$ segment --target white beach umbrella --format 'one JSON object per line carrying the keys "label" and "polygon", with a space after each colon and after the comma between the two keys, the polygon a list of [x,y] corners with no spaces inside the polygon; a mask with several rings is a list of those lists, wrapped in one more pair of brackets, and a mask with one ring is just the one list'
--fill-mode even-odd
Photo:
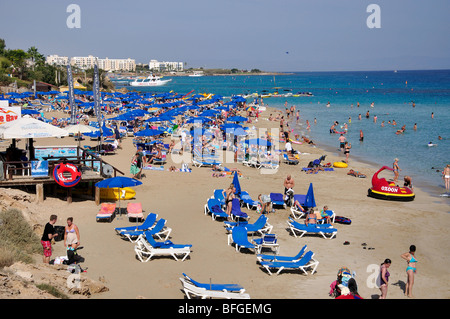
{"label": "white beach umbrella", "polygon": [[80,124],[76,124],[74,125],[70,125],[64,128],[63,129],[69,133],[77,134],[82,133],[86,133],[93,132],[99,130],[99,129],[88,125]]}
{"label": "white beach umbrella", "polygon": [[37,138],[60,137],[68,136],[69,134],[67,131],[50,124],[44,122],[33,118],[25,118],[25,117],[6,123],[0,124],[0,138],[6,139]]}

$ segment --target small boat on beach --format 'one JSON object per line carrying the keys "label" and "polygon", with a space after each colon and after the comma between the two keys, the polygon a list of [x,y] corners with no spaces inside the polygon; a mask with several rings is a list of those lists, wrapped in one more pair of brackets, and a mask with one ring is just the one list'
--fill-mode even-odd
{"label": "small boat on beach", "polygon": [[151,74],[151,75],[146,78],[138,78],[129,84],[130,86],[139,87],[145,87],[162,86],[166,84],[172,80],[172,79],[165,80],[161,80],[161,77],[157,76]]}
{"label": "small boat on beach", "polygon": [[386,169],[392,171],[393,169],[387,166],[384,166],[374,174],[372,178],[372,187],[368,191],[368,196],[373,198],[389,200],[404,201],[410,201],[414,200],[415,196],[411,188],[407,187],[400,187],[396,185],[392,182],[388,182],[385,178],[378,178],[378,174],[382,171]]}

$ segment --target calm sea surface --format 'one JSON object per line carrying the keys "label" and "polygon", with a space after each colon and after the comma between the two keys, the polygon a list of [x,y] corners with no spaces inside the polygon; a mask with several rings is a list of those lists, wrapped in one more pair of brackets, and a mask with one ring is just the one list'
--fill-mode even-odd
{"label": "calm sea surface", "polygon": [[[279,93],[311,92],[314,96],[310,97],[272,97],[263,99],[265,104],[284,111],[286,102],[288,106],[295,105],[300,112],[301,119],[299,124],[290,123],[294,131],[309,137],[321,147],[338,153],[338,134],[329,134],[329,129],[334,121],[339,121],[338,132],[345,122],[348,126],[347,140],[352,144],[350,156],[373,164],[380,167],[384,165],[391,166],[395,157],[399,158],[400,176],[408,175],[412,177],[415,185],[420,186],[436,195],[445,192],[441,171],[445,165],[450,163],[450,70],[431,70],[427,71],[307,72],[282,75],[237,76],[172,77],[172,81],[162,87],[141,89],[146,92],[164,92],[173,91],[184,95],[194,89],[196,93],[214,93],[227,97],[238,94],[273,92],[277,89]],[[395,132],[406,125],[406,131],[398,136]],[[364,134],[364,142],[359,141],[360,129]],[[306,130],[306,119],[312,124],[310,130]],[[428,142],[433,142],[437,146],[429,147]],[[365,118],[368,111],[370,118]],[[395,121],[397,125],[388,124]],[[412,129],[416,123],[417,130]],[[440,135],[443,140],[437,140]],[[380,125],[384,120],[384,127]]]}

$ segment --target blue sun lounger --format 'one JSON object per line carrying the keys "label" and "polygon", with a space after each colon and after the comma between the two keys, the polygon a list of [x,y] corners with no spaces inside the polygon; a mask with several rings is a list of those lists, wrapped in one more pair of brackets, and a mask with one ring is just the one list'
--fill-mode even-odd
{"label": "blue sun lounger", "polygon": [[242,219],[248,220],[249,218],[248,214],[247,214],[241,210],[240,201],[238,198],[234,198],[233,200],[232,198],[232,207],[231,211],[230,216],[233,220]]}
{"label": "blue sun lounger", "polygon": [[270,270],[277,269],[279,270],[275,273],[278,275],[282,270],[287,269],[299,269],[305,274],[307,274],[307,269],[312,268],[311,273],[313,275],[316,270],[319,262],[313,259],[314,254],[312,251],[308,251],[300,260],[296,261],[263,261],[259,264],[268,271],[269,275],[273,274]]}
{"label": "blue sun lounger", "polygon": [[248,299],[250,298],[249,294],[245,293],[245,289],[241,285],[235,284],[223,284],[201,283],[194,280],[185,274],[183,272],[183,277],[180,278],[181,283],[182,281],[183,289],[187,298],[191,299],[192,296],[199,297],[203,299],[210,298],[233,299]]}
{"label": "blue sun lounger", "polygon": [[242,248],[250,249],[255,251],[256,253],[256,245],[252,243],[248,240],[247,231],[246,227],[241,226],[237,226],[232,229],[232,233],[228,235],[228,245],[235,244],[236,251],[240,252]]}
{"label": "blue sun lounger", "polygon": [[258,254],[256,259],[260,262],[265,261],[289,261],[291,262],[300,260],[303,256],[307,248],[307,245],[304,245],[300,250],[295,256],[284,256],[269,254]]}
{"label": "blue sun lounger", "polygon": [[226,201],[225,200],[224,193],[223,195],[224,190],[222,189],[215,189],[213,192],[213,196],[210,198],[213,198],[217,200],[220,204],[221,206],[225,206]]}
{"label": "blue sun lounger", "polygon": [[201,283],[194,280],[188,276],[184,273],[183,274],[183,275],[186,279],[190,281],[198,287],[204,288],[210,290],[215,290],[224,291],[224,290],[228,291],[232,291],[236,292],[237,291],[241,291],[244,289],[241,285],[237,284],[219,284]]}
{"label": "blue sun lounger", "polygon": [[165,235],[165,239],[166,241],[170,234],[172,229],[166,226],[166,220],[161,218],[157,222],[153,228],[146,230],[136,230],[122,231],[118,233],[131,241],[131,242],[135,242],[132,239],[137,237],[142,236],[145,234],[149,234],[157,236],[160,239],[162,239],[161,235]]}
{"label": "blue sun lounger", "polygon": [[285,200],[284,202],[283,194],[279,193],[270,193],[270,197],[272,204],[272,206],[281,206],[284,208],[286,207]]}
{"label": "blue sun lounger", "polygon": [[307,225],[299,223],[290,218],[287,222],[292,233],[296,237],[298,237],[296,233],[300,233],[300,238],[307,234],[317,234],[321,235],[324,239],[331,239],[335,237],[337,233],[337,229],[332,227],[330,224],[317,224]]}
{"label": "blue sun lounger", "polygon": [[127,231],[142,231],[150,229],[153,227],[156,221],[158,214],[153,213],[149,213],[144,221],[141,225],[134,226],[120,227],[115,228],[115,231],[119,234],[120,232]]}
{"label": "blue sun lounger", "polygon": [[139,236],[139,237],[134,248],[136,254],[138,258],[141,262],[147,262],[154,256],[172,256],[176,260],[178,260],[177,255],[183,255],[182,262],[190,255],[192,245],[186,244],[175,244],[170,241],[158,242],[155,241],[152,234],[148,234],[145,231],[144,236]]}
{"label": "blue sun lounger", "polygon": [[267,223],[268,219],[265,215],[260,215],[260,217],[252,224],[251,224],[247,222],[240,223],[236,222],[224,222],[225,225],[229,227],[226,228],[227,231],[233,231],[231,230],[235,227],[241,226],[239,227],[245,227],[247,231],[247,233],[254,233],[259,232],[262,236],[264,233],[271,232],[273,228],[273,226]]}
{"label": "blue sun lounger", "polygon": [[240,198],[243,204],[246,205],[248,209],[256,209],[259,203],[259,201],[256,201],[252,199],[248,193],[249,192],[243,191],[241,191]]}
{"label": "blue sun lounger", "polygon": [[221,205],[219,201],[215,198],[210,198],[205,205],[204,210],[206,216],[209,212],[210,213],[213,220],[215,220],[218,218],[223,218],[227,219],[228,215],[227,214],[221,207]]}

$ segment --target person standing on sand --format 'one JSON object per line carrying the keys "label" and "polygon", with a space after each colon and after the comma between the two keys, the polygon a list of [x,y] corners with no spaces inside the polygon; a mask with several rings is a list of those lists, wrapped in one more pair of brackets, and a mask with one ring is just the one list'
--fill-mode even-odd
{"label": "person standing on sand", "polygon": [[351,144],[347,142],[345,142],[344,147],[344,153],[346,157],[346,163],[350,162],[349,161],[349,155],[351,147]]}
{"label": "person standing on sand", "polygon": [[385,259],[385,261],[381,264],[380,269],[380,288],[381,294],[380,299],[386,299],[388,287],[388,282],[390,274],[388,270],[391,264],[391,260],[389,259]]}
{"label": "person standing on sand", "polygon": [[74,224],[73,223],[73,217],[69,217],[68,219],[67,217],[67,225],[65,228],[64,240],[64,244],[68,250],[69,249],[76,250],[80,245],[80,235],[78,227]]}
{"label": "person standing on sand", "polygon": [[289,192],[293,197],[293,189],[295,185],[294,179],[293,179],[291,175],[288,175],[284,181],[284,186],[285,202],[287,202],[290,197],[291,196],[287,193]]}
{"label": "person standing on sand", "polygon": [[340,143],[340,147],[341,151],[345,148],[345,143],[346,139],[342,133],[338,139]]}
{"label": "person standing on sand", "polygon": [[54,225],[55,224],[57,220],[57,216],[56,215],[52,215],[51,214],[50,219],[45,226],[44,231],[41,239],[41,243],[43,247],[44,253],[43,262],[47,264],[49,264],[51,255],[52,255],[52,247],[51,243],[52,239],[53,239],[59,235],[55,232]]}
{"label": "person standing on sand", "polygon": [[412,294],[412,290],[414,282],[414,277],[417,270],[416,269],[416,262],[419,262],[418,261],[415,257],[415,253],[416,249],[415,245],[411,245],[409,251],[409,252],[402,254],[401,257],[407,261],[408,265],[406,269],[407,277],[407,282],[405,288],[405,295],[411,298],[413,297]]}
{"label": "person standing on sand", "polygon": [[446,193],[448,193],[450,189],[450,164],[447,164],[447,165],[444,169],[442,173],[443,174],[442,178],[443,177],[445,185]]}
{"label": "person standing on sand", "polygon": [[395,157],[393,165],[394,178],[394,182],[397,183],[399,175],[399,171],[401,170],[399,167],[398,163],[399,159]]}

